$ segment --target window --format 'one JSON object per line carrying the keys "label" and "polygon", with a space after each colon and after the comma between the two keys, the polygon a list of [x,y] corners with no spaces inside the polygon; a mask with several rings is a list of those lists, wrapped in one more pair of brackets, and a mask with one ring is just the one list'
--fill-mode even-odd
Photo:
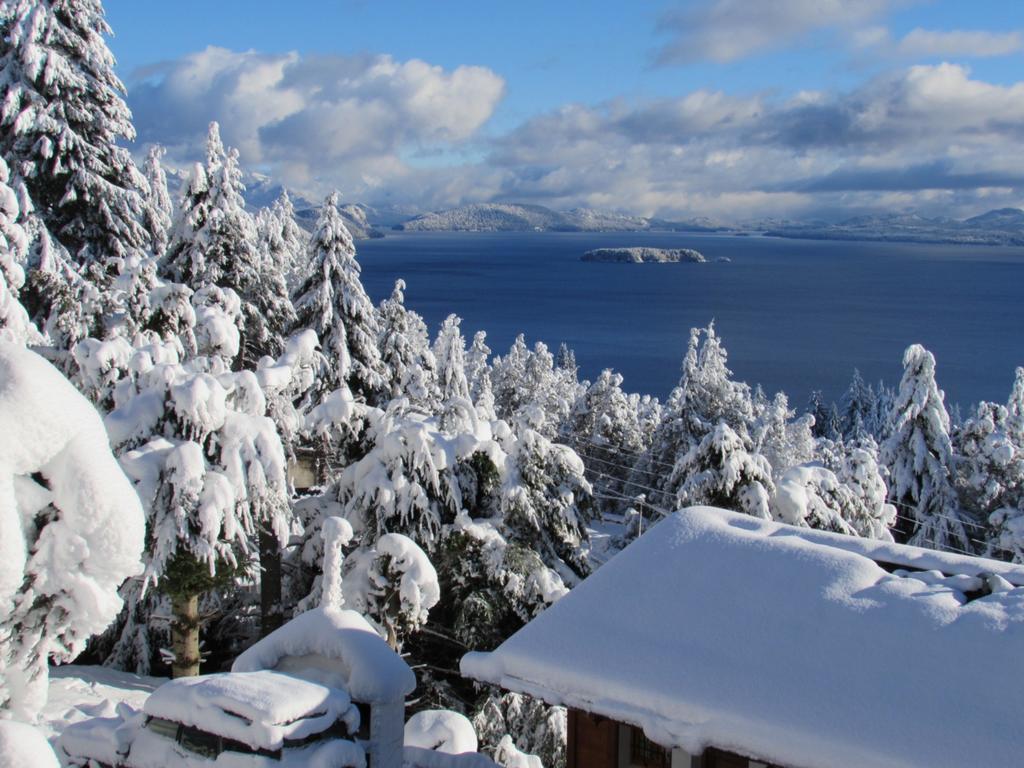
{"label": "window", "polygon": [[649,740],[641,729],[634,727],[630,731],[630,765],[646,768],[671,768],[671,755],[670,751]]}
{"label": "window", "polygon": [[221,753],[221,740],[219,736],[207,733],[191,726],[183,726],[179,742],[182,747],[202,757],[215,758]]}
{"label": "window", "polygon": [[154,717],[150,717],[146,719],[146,724],[147,729],[166,738],[176,741],[179,727],[179,724],[165,719]]}

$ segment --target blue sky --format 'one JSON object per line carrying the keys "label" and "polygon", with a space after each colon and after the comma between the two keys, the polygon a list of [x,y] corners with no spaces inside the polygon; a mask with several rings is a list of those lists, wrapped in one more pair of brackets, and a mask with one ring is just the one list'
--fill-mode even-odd
{"label": "blue sky", "polygon": [[692,0],[688,2],[425,2],[196,2],[156,3],[108,0],[105,5],[115,36],[111,41],[139,125],[140,143],[164,142],[174,162],[196,158],[205,122],[220,119],[227,140],[238,145],[244,162],[312,195],[338,185],[352,198],[427,208],[487,200],[522,200],[559,206],[586,205],[646,214],[728,218],[826,215],[897,209],[961,215],[1024,201],[1020,113],[1024,79],[1024,4],[1013,0],[966,3],[961,0]]}

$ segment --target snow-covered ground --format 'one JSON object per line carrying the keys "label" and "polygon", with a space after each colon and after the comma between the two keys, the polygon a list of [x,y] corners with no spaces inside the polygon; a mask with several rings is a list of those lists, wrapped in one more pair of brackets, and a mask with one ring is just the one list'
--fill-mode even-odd
{"label": "snow-covered ground", "polygon": [[66,665],[50,668],[49,697],[41,716],[41,727],[56,750],[59,736],[67,726],[94,717],[114,717],[117,705],[123,702],[140,710],[149,694],[164,682],[166,678],[144,677],[99,666]]}

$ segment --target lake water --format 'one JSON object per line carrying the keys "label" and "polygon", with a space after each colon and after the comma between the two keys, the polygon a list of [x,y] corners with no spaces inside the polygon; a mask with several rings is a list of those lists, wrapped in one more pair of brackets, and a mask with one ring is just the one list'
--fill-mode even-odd
{"label": "lake water", "polygon": [[[802,409],[811,390],[820,388],[830,398],[840,398],[856,366],[868,381],[899,382],[902,352],[912,342],[922,343],[936,355],[939,381],[949,403],[1007,399],[1016,365],[1024,365],[1024,248],[785,240],[776,238],[664,233],[389,233],[387,238],[357,243],[365,286],[375,303],[388,295],[397,276],[407,280],[406,304],[424,316],[434,334],[447,313],[460,314],[467,339],[477,330],[486,330],[490,348],[502,355],[521,331],[530,343],[543,340],[554,352],[563,340],[574,349],[584,377],[591,378],[608,366],[624,374],[626,389],[664,397],[676,383],[690,328],[714,320],[730,356],[730,366],[739,380],[761,384],[769,394],[782,389]],[[633,246],[697,248],[710,260],[727,256],[731,263],[687,264],[609,264],[581,262],[580,255],[591,248]]]}

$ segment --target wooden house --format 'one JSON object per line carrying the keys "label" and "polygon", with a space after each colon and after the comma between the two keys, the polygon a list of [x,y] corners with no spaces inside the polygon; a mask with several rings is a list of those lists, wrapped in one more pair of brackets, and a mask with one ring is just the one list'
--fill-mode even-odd
{"label": "wooden house", "polygon": [[461,661],[464,676],[568,707],[568,768],[754,768],[943,767],[1024,765],[1024,731],[1018,720],[1024,704],[1024,568],[1007,563],[798,528],[709,508],[691,508],[664,519],[491,653],[470,653]]}

